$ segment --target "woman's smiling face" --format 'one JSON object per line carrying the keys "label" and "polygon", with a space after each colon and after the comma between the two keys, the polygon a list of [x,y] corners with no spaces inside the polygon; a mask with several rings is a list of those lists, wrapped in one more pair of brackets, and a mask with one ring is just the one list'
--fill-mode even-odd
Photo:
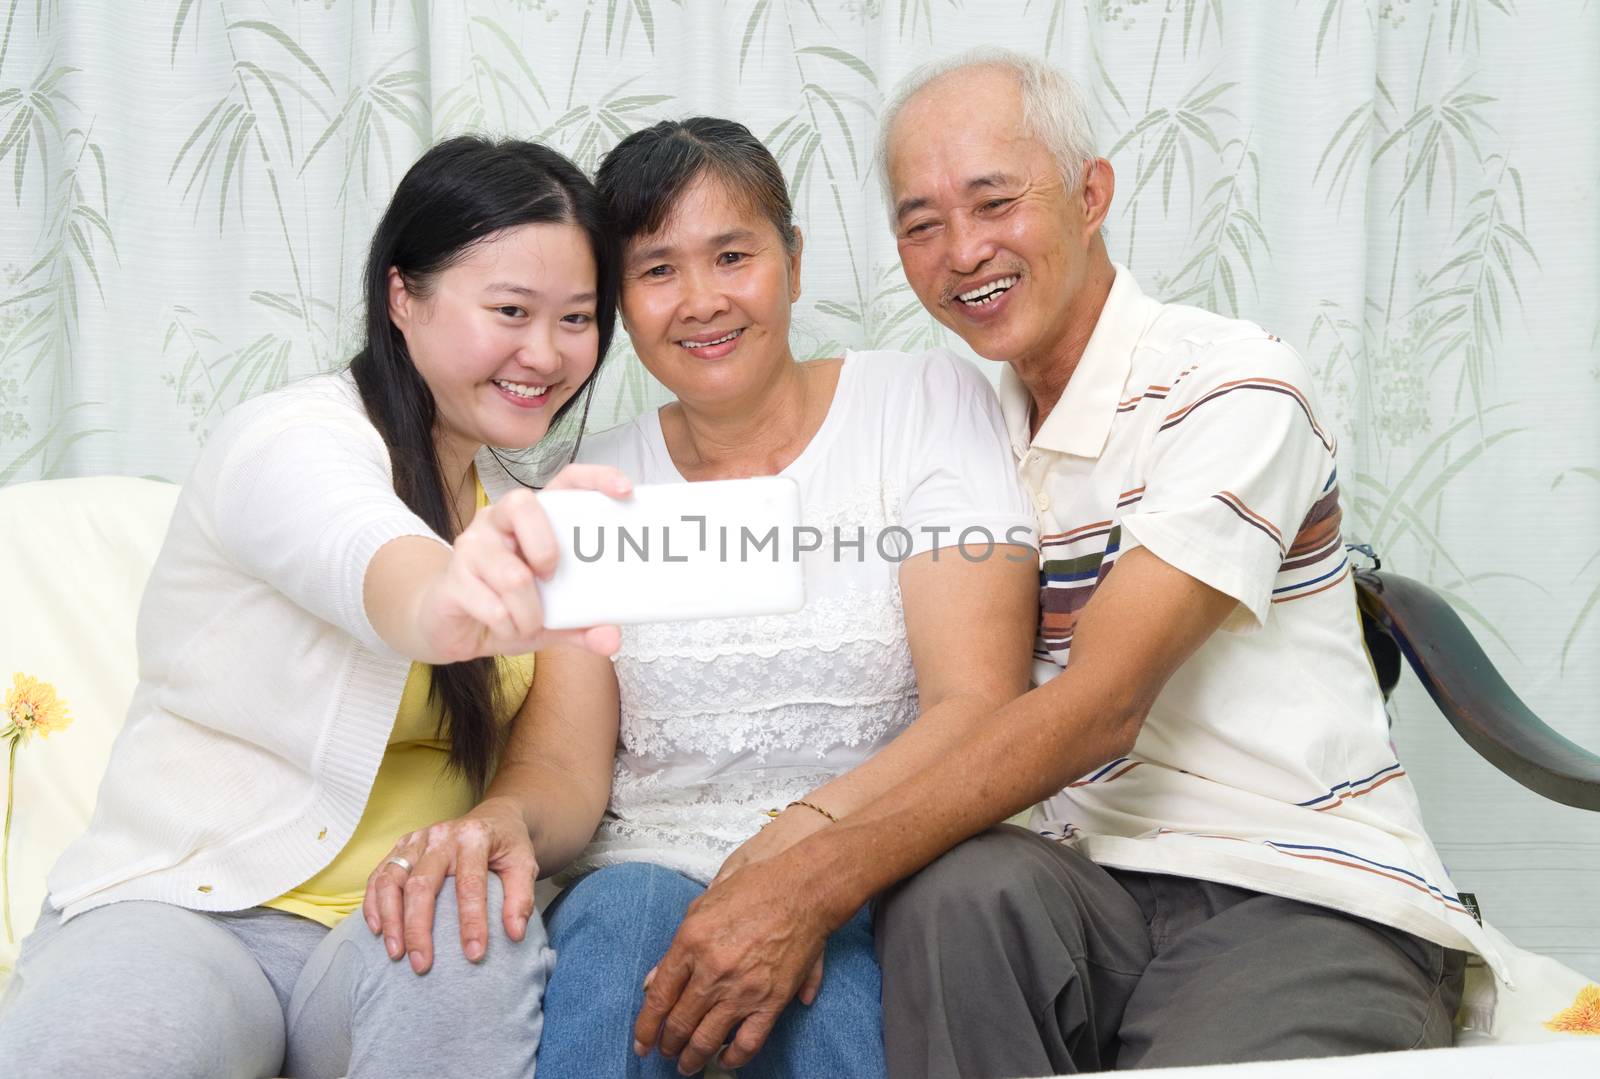
{"label": "woman's smiling face", "polygon": [[463,258],[431,278],[423,294],[410,293],[397,270],[390,269],[390,316],[403,335],[411,358],[432,393],[437,409],[436,435],[442,458],[457,462],[484,444],[514,448],[529,447],[545,435],[556,409],[577,391],[597,364],[596,260],[585,232],[572,224],[531,224],[508,229],[472,245]]}
{"label": "woman's smiling face", "polygon": [[660,230],[630,242],[624,255],[621,315],[636,353],[649,372],[688,406],[712,407],[741,399],[770,380],[779,366],[792,361],[788,340],[792,306],[800,292],[799,237],[791,254],[771,220],[749,199],[739,196],[714,176],[703,174],[686,187]]}

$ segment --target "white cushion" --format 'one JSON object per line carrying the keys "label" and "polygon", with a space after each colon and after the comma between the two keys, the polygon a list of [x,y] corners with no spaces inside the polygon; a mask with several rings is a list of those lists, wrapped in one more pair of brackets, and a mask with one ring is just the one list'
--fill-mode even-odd
{"label": "white cushion", "polygon": [[[18,750],[9,872],[12,922],[18,941],[32,928],[45,895],[45,876],[67,844],[86,828],[114,736],[121,726],[138,676],[134,632],[139,601],[172,513],[178,486],[125,476],[29,482],[0,490],[0,699],[20,672],[53,685],[70,712],[71,726],[46,737],[33,736]],[[0,968],[11,966],[4,939],[0,939]],[[8,783],[0,760],[0,784]]]}
{"label": "white cushion", "polygon": [[[1513,985],[1499,984],[1480,962],[1470,967],[1462,1007],[1457,1017],[1457,1046],[1478,1046],[1501,1043],[1587,1042],[1600,1051],[1600,1037],[1547,1030],[1543,1024],[1574,1004],[1580,991],[1588,984],[1588,978],[1552,959],[1517,947],[1490,925],[1484,926],[1492,943],[1507,960]],[[1594,1074],[1600,1074],[1599,1057]]]}

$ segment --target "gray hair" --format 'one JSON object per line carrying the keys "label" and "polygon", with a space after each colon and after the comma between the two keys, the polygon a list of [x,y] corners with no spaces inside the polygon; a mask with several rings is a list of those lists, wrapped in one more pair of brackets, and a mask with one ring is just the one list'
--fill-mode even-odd
{"label": "gray hair", "polygon": [[1043,143],[1057,163],[1062,178],[1069,191],[1075,191],[1081,183],[1084,168],[1097,157],[1092,126],[1083,92],[1071,78],[1042,59],[1010,49],[984,46],[921,65],[900,81],[885,104],[878,134],[875,158],[884,200],[892,218],[893,209],[888,170],[889,135],[901,109],[916,93],[943,76],[970,68],[997,68],[1014,73],[1020,84],[1023,131]]}

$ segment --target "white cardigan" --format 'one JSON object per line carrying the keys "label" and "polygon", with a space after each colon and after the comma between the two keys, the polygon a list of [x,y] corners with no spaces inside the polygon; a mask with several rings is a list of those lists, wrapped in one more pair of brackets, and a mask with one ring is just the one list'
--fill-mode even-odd
{"label": "white cardigan", "polygon": [[[48,878],[50,900],[64,919],[124,899],[157,900],[200,911],[252,908],[307,880],[329,863],[355,830],[387,743],[411,662],[382,642],[364,612],[363,583],[368,564],[381,545],[404,535],[440,539],[395,495],[387,449],[363,408],[348,372],[312,377],[241,404],[212,432],[181,494],[142,601],[137,628],[140,680],[102,782],[89,828],[62,856]],[[482,481],[493,498],[515,483],[486,453],[479,462]]]}

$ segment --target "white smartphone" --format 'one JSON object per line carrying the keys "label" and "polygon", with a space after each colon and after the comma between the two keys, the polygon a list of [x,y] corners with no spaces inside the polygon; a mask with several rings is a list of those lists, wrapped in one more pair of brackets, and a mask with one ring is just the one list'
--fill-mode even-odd
{"label": "white smartphone", "polygon": [[783,613],[799,610],[804,602],[803,570],[799,558],[800,493],[797,482],[787,476],[638,486],[630,498],[618,500],[594,491],[542,491],[538,498],[552,525],[561,554],[554,577],[540,586],[545,626],[554,629]]}

